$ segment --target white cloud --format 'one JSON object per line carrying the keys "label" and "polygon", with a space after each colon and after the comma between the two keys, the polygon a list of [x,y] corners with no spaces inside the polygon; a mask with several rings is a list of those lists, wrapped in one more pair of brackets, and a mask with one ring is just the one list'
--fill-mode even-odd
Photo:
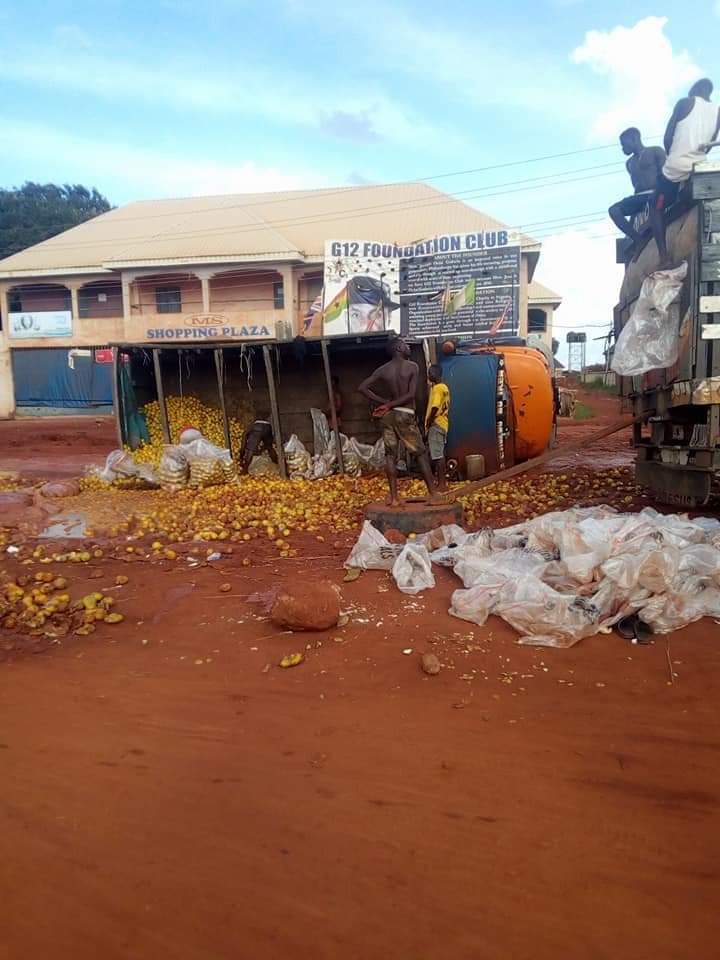
{"label": "white cloud", "polygon": [[630,27],[618,26],[607,31],[593,30],[586,33],[583,44],[573,51],[571,58],[575,64],[588,66],[594,73],[606,79],[607,85],[602,103],[594,117],[591,130],[592,135],[603,140],[617,136],[618,132],[630,125],[638,126],[648,138],[663,133],[674,102],[702,73],[686,50],[675,51],[665,29],[669,19],[665,17],[648,16]]}
{"label": "white cloud", "polygon": [[563,303],[555,314],[554,336],[562,343],[557,355],[564,364],[567,357],[566,336],[570,329],[587,332],[587,359],[589,363],[602,361],[602,342],[593,339],[605,335],[612,324],[614,307],[617,302],[623,275],[622,266],[615,264],[615,240],[604,228],[591,227],[587,229],[565,232],[544,239],[536,278],[563,297]]}
{"label": "white cloud", "polygon": [[[311,4],[296,0],[284,0],[286,11],[305,23],[311,17],[318,31],[336,34],[339,43],[345,43],[350,36],[354,64],[365,68],[368,75],[373,76],[379,64],[391,64],[394,72],[407,75],[414,85],[407,90],[437,90],[449,92],[454,102],[498,109],[522,123],[517,111],[524,110],[570,124],[583,116],[582,81],[569,91],[568,65],[548,56],[547,48],[522,42],[528,40],[521,32],[504,33],[482,14],[480,6],[463,21],[453,20],[441,5],[434,15],[425,11],[421,17],[415,5],[379,0],[315,0]],[[471,114],[468,118],[470,129],[464,139],[464,148],[470,142],[474,144],[482,128],[473,128]],[[558,101],[563,101],[562,108],[558,113]]]}
{"label": "white cloud", "polygon": [[[0,61],[0,77],[10,82],[23,82],[57,91],[62,90],[114,102],[164,107],[183,114],[190,112],[207,115],[252,116],[281,125],[316,130],[327,129],[326,117],[341,114],[357,128],[369,123],[377,139],[406,146],[443,143],[452,147],[456,140],[453,135],[425,121],[368,82],[361,90],[326,87],[319,93],[316,77],[310,73],[297,74],[275,67],[271,70],[249,63],[237,70],[221,72],[213,68],[188,70],[187,64],[165,59],[148,64],[101,50],[88,39],[84,46],[75,48],[72,56],[56,47],[26,46],[7,51]],[[329,131],[347,140],[347,125]],[[60,27],[64,40],[71,28]]]}
{"label": "white cloud", "polygon": [[[183,195],[203,195],[320,187],[329,185],[317,172],[299,171],[290,174],[273,167],[260,167],[252,161],[236,164],[224,164],[150,149],[133,147],[126,144],[72,137],[58,130],[33,124],[15,122],[0,118],[0,149],[12,153],[14,158],[22,160],[25,179],[83,182],[89,186],[97,186],[113,202],[124,202],[132,197],[165,197]],[[121,183],[126,196],[118,197],[113,192],[112,183]]]}

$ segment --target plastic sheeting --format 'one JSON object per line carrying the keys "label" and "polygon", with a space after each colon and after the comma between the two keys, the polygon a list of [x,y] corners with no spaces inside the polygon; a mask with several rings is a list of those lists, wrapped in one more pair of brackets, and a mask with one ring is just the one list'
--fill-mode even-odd
{"label": "plastic sheeting", "polygon": [[675,269],[655,271],[643,281],[640,293],[630,318],[619,334],[614,350],[611,367],[617,374],[624,376],[637,376],[654,369],[666,369],[677,361],[679,349],[679,331],[677,319],[668,313],[668,308],[678,296],[689,266],[685,262]]}
{"label": "plastic sheeting", "polygon": [[78,356],[74,358],[74,369],[68,365],[68,349],[58,348],[34,348],[22,349],[14,348],[11,352],[17,406],[43,406],[67,408],[79,408],[91,406],[112,404],[112,364],[97,364],[92,357]]}
{"label": "plastic sheeting", "polygon": [[608,506],[549,513],[513,527],[468,534],[456,526],[441,527],[401,547],[390,543],[366,522],[345,566],[391,570],[399,588],[408,593],[434,586],[426,560],[452,568],[464,585],[453,593],[449,613],[482,626],[491,614],[499,616],[519,631],[521,643],[564,648],[615,625],[622,618],[635,613],[657,634],[668,633],[704,617],[720,618],[720,521],[710,518],[690,519],[686,516],[664,516],[649,507],[638,514],[620,514]]}

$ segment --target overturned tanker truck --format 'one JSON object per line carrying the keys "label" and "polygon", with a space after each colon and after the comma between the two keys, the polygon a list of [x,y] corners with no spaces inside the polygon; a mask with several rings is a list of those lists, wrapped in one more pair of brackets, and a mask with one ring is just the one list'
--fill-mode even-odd
{"label": "overturned tanker truck", "polygon": [[625,264],[624,277],[614,315],[615,346],[612,366],[618,373],[618,383],[624,409],[636,417],[633,440],[636,451],[636,479],[662,501],[690,507],[702,506],[720,490],[720,158],[718,149],[696,166],[675,204],[666,211],[668,253],[676,268],[660,272],[658,250],[649,228],[649,209],[639,214],[634,225],[642,237],[631,258],[628,241],[618,240],[617,261]]}

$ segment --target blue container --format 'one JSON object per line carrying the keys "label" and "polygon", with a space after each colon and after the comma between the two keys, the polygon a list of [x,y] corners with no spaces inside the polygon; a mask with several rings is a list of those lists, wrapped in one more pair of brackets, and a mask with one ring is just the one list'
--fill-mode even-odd
{"label": "blue container", "polygon": [[490,353],[474,354],[457,354],[440,358],[444,381],[450,390],[450,413],[446,457],[458,460],[460,471],[464,473],[465,457],[472,454],[483,454],[487,475],[499,470],[497,442],[497,381],[500,356]]}

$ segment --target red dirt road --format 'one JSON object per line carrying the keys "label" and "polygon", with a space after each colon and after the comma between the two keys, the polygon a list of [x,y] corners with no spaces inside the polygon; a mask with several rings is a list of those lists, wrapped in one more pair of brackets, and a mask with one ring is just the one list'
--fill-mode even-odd
{"label": "red dirt road", "polygon": [[[10,653],[0,668],[0,852],[0,960],[51,957],[55,960],[311,960],[416,960],[587,960],[674,960],[712,956],[720,930],[719,728],[720,628],[711,623],[692,626],[670,637],[671,683],[664,641],[638,648],[613,635],[597,636],[565,651],[517,646],[515,632],[494,617],[482,629],[447,616],[450,594],[459,581],[438,569],[436,589],[419,598],[402,596],[384,573],[366,573],[355,583],[343,583],[341,566],[350,537],[335,547],[306,539],[299,560],[263,560],[243,569],[236,555],[191,571],[177,562],[109,559],[63,568],[73,590],[102,589],[121,571],[131,579],[116,595],[127,622],[31,655]],[[316,635],[280,634],[249,595],[308,576],[340,582],[349,625]],[[419,655],[432,650],[445,666],[436,678],[419,671]],[[303,650],[307,661],[288,671],[275,666],[284,654]],[[0,568],[15,576],[18,563],[3,554]],[[232,594],[217,592],[223,580],[233,584]]]}
{"label": "red dirt road", "polygon": [[109,417],[76,416],[72,417],[54,417],[22,418],[0,421],[0,470],[18,472],[28,479],[53,479],[79,476],[89,464],[104,463],[108,452],[117,446],[114,420]]}

